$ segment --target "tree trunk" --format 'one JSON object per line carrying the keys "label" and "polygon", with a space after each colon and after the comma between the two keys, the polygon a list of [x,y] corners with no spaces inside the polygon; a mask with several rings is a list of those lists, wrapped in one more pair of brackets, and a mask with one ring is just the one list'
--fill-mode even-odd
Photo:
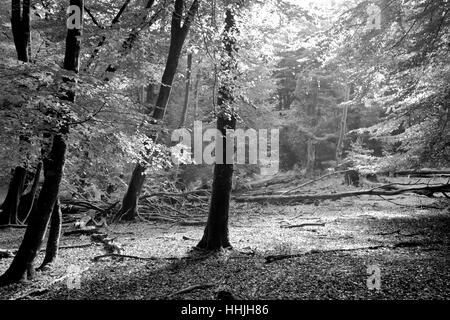
{"label": "tree trunk", "polygon": [[[339,165],[342,159],[342,155],[344,140],[347,129],[348,108],[348,104],[345,104],[343,108],[343,112],[340,125],[340,131],[338,143],[336,149],[336,160],[338,165]],[[350,88],[348,85],[345,89],[345,102],[349,102],[350,92]]]}
{"label": "tree trunk", "polygon": [[192,59],[192,53],[189,53],[187,59],[186,83],[185,90],[184,102],[181,119],[180,118],[180,123],[178,127],[180,128],[184,127],[186,120],[187,112],[189,105],[190,95],[191,79]]}
{"label": "tree trunk", "polygon": [[25,62],[29,62],[30,60],[31,33],[30,28],[30,0],[22,0],[22,9],[21,6],[21,0],[11,0],[11,24],[15,47],[17,52],[18,60]]}
{"label": "tree trunk", "polygon": [[12,263],[6,272],[0,278],[0,286],[10,284],[27,278],[27,271],[30,278],[34,274],[33,262],[40,248],[45,235],[45,231],[51,214],[58,196],[59,188],[63,173],[63,169],[65,160],[66,146],[64,138],[61,134],[54,134],[53,141],[50,154],[43,160],[44,170],[44,182],[38,200],[36,209],[31,213],[25,234],[19,249]]}
{"label": "tree trunk", "polygon": [[[192,22],[198,10],[198,0],[194,0],[184,21],[183,25],[181,25],[183,14],[184,0],[175,0],[175,8],[172,16],[171,29],[171,39],[168,57],[162,79],[158,98],[152,115],[155,120],[163,120],[169,98],[172,85],[178,64],[182,48]],[[115,218],[130,220],[135,218],[138,214],[137,208],[138,206],[138,200],[145,178],[145,167],[138,163],[135,168],[126,193],[123,199],[121,208]],[[143,155],[143,158],[147,159],[149,155]]]}
{"label": "tree trunk", "polygon": [[2,209],[0,216],[0,224],[18,224],[18,211],[20,199],[21,198],[24,186],[26,174],[26,169],[19,166],[15,168],[8,190],[7,195],[1,207]]}
{"label": "tree trunk", "polygon": [[313,176],[316,156],[315,143],[316,143],[313,138],[308,138],[307,147],[307,158],[306,171],[306,175],[310,177]]}
{"label": "tree trunk", "polygon": [[196,75],[196,78],[194,88],[194,104],[193,117],[194,121],[197,120],[198,109],[199,101],[199,85],[201,77],[201,74],[199,69]]}
{"label": "tree trunk", "polygon": [[23,195],[20,199],[19,207],[18,212],[18,218],[22,223],[26,224],[28,216],[29,216],[35,204],[36,195],[42,168],[42,162],[39,162],[34,175],[33,183],[29,192]]}
{"label": "tree trunk", "polygon": [[188,14],[184,21],[183,25],[181,25],[183,13],[184,1],[182,0],[175,0],[175,9],[172,16],[171,25],[171,38],[168,57],[162,79],[159,93],[156,105],[153,114],[153,118],[157,120],[163,119],[169,99],[172,86],[184,42],[189,31],[192,21],[198,10],[198,0],[194,0]]}
{"label": "tree trunk", "polygon": [[62,226],[62,213],[60,207],[60,203],[59,198],[57,198],[51,214],[50,225],[47,243],[46,249],[46,253],[43,261],[39,269],[42,269],[56,260],[58,253],[61,232]]}
{"label": "tree trunk", "polygon": [[138,215],[138,201],[143,185],[145,178],[145,167],[140,164],[137,164],[134,170],[129,184],[128,189],[123,199],[121,208],[120,209],[116,216],[116,220],[127,220],[129,221],[135,219]]}
{"label": "tree trunk", "polygon": [[[30,0],[23,0],[21,5],[21,0],[11,0],[11,27],[18,60],[25,62],[28,62],[30,53],[29,46],[31,45],[30,16]],[[26,173],[26,169],[19,166],[15,168],[11,182],[8,189],[7,197],[1,207],[2,211],[0,214],[0,224],[9,224],[7,223],[17,224],[18,212],[18,208],[24,187]],[[26,141],[27,139],[20,135],[20,142]]]}
{"label": "tree trunk", "polygon": [[[226,129],[235,129],[236,125],[236,120],[233,109],[229,110],[230,106],[234,101],[232,90],[229,85],[236,80],[235,72],[237,67],[234,54],[237,50],[236,45],[236,40],[234,36],[237,30],[232,9],[228,8],[226,12],[225,24],[225,28],[222,41],[228,56],[221,64],[221,68],[224,74],[230,75],[231,78],[221,84],[219,90],[218,101],[218,105],[220,109],[217,121],[217,129],[221,132],[223,137],[222,151],[222,164],[218,163],[217,158],[214,170],[213,185],[208,218],[206,227],[202,238],[197,245],[199,248],[213,251],[231,247],[229,240],[228,229],[229,204],[232,186],[233,164],[226,164],[226,159],[230,158],[227,154],[227,142]],[[234,153],[234,150],[228,150]]]}

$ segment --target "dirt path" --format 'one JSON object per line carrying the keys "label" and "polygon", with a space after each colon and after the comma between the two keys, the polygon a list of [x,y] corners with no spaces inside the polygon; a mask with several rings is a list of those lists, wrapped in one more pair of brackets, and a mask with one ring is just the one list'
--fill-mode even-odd
{"label": "dirt path", "polygon": [[[70,266],[75,266],[82,270],[81,285],[82,290],[69,290],[65,279],[58,282],[48,290],[26,298],[53,299],[213,299],[216,289],[224,287],[246,299],[364,299],[368,298],[385,299],[450,299],[450,263],[449,259],[450,215],[444,211],[399,206],[388,202],[365,197],[313,205],[281,206],[246,204],[234,204],[230,220],[230,238],[236,250],[256,252],[254,256],[239,255],[230,258],[228,254],[197,261],[179,261],[157,260],[148,261],[107,259],[96,262],[91,261],[93,257],[104,253],[99,245],[86,248],[62,250],[60,259],[54,269],[40,273],[35,281],[27,285],[16,285],[0,289],[0,298],[17,298],[37,288],[46,287],[50,281],[63,277]],[[125,254],[146,257],[182,257],[201,237],[203,230],[202,226],[180,226],[168,224],[134,223],[111,226],[109,231],[124,246]],[[391,246],[399,242],[420,243],[420,246],[337,252],[322,252],[265,264],[265,256],[275,254],[295,254],[315,250],[329,250],[380,245]],[[21,230],[0,231],[0,248],[16,248],[20,242]],[[367,267],[373,265],[379,267],[381,274],[381,291],[372,291],[367,288]],[[407,205],[430,204],[430,199],[405,196],[394,201]],[[182,295],[169,296],[177,291],[195,284],[215,284],[209,288],[190,292]],[[89,237],[64,236],[62,245],[89,243]],[[0,273],[6,269],[12,259],[0,259]],[[305,223],[323,225],[286,228]]]}

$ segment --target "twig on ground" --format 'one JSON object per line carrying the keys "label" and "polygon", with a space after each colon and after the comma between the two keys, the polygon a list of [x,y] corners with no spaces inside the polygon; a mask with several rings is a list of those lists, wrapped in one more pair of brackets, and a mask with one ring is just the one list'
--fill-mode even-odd
{"label": "twig on ground", "polygon": [[188,293],[195,290],[201,289],[205,289],[210,288],[216,286],[216,284],[209,283],[207,284],[200,284],[191,286],[173,293],[166,297],[170,298],[174,296],[186,293]]}

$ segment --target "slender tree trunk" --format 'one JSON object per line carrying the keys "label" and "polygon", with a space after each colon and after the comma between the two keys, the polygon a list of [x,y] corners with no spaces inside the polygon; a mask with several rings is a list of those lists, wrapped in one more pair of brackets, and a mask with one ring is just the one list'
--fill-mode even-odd
{"label": "slender tree trunk", "polygon": [[184,2],[183,0],[175,0],[175,9],[172,16],[171,25],[171,39],[168,57],[162,79],[159,93],[156,105],[153,114],[153,118],[157,120],[163,119],[169,99],[172,86],[181,53],[182,48],[190,28],[192,22],[198,10],[198,1],[194,0],[182,26],[182,21]]}
{"label": "slender tree trunk", "polygon": [[[343,111],[340,126],[340,131],[339,138],[336,150],[336,160],[338,165],[339,165],[342,159],[342,155],[344,140],[347,129],[348,108],[348,104],[344,104]],[[348,102],[350,98],[350,87],[346,85],[345,94],[345,102]]]}
{"label": "slender tree trunk", "polygon": [[196,78],[194,88],[194,104],[193,117],[194,121],[197,120],[198,109],[199,101],[199,85],[201,77],[200,70],[197,71]]}
{"label": "slender tree trunk", "polygon": [[20,199],[23,192],[26,175],[26,169],[20,166],[19,166],[14,169],[13,175],[8,189],[7,195],[1,207],[2,211],[0,214],[0,224],[18,224],[18,212]]}
{"label": "slender tree trunk", "polygon": [[236,120],[233,109],[229,110],[230,106],[234,100],[232,89],[229,84],[236,79],[234,74],[237,67],[234,54],[237,50],[236,46],[235,33],[238,31],[235,25],[234,15],[232,9],[228,8],[226,12],[225,24],[225,28],[222,41],[228,56],[221,64],[221,68],[224,74],[230,75],[231,78],[222,83],[219,89],[218,100],[219,112],[217,122],[217,129],[221,132],[223,137],[222,152],[223,159],[222,164],[218,163],[217,158],[215,164],[211,199],[207,224],[204,231],[203,237],[197,245],[199,248],[213,251],[231,247],[229,240],[228,227],[229,204],[232,186],[233,164],[227,164],[225,160],[233,157],[227,156],[227,151],[235,152],[232,150],[227,150],[227,140],[226,129],[235,129],[236,125]]}
{"label": "slender tree trunk", "polygon": [[36,195],[42,168],[42,162],[39,162],[37,167],[35,173],[32,185],[30,191],[22,196],[20,200],[18,212],[18,218],[22,223],[26,224],[28,216],[29,216],[35,204]]}
{"label": "slender tree trunk", "polygon": [[[193,20],[198,10],[198,0],[194,0],[186,16],[182,26],[184,4],[184,0],[175,0],[175,6],[171,22],[171,39],[168,57],[162,79],[160,89],[154,111],[152,117],[157,120],[163,120],[170,95],[172,85],[178,65],[179,60],[182,48]],[[116,219],[121,217],[128,220],[134,219],[138,214],[137,208],[140,194],[145,178],[145,167],[138,163],[135,168],[126,193],[123,199],[121,208],[117,214]],[[144,158],[148,158],[148,155],[143,155]]]}
{"label": "slender tree trunk", "polygon": [[52,263],[56,260],[58,253],[62,223],[62,215],[59,198],[57,198],[51,214],[49,231],[46,249],[46,253],[43,261],[39,269],[44,269],[48,265]]}
{"label": "slender tree trunk", "polygon": [[191,80],[192,60],[192,53],[189,53],[187,59],[186,81],[185,91],[184,102],[181,119],[180,121],[179,128],[182,128],[185,124],[187,115],[187,111],[189,107],[190,97]]}
{"label": "slender tree trunk", "polygon": [[19,249],[7,271],[0,277],[0,286],[10,284],[27,278],[27,271],[30,278],[34,273],[33,262],[40,248],[45,235],[45,231],[56,201],[62,176],[65,159],[66,145],[64,138],[61,134],[54,134],[51,150],[48,156],[43,161],[45,176],[44,182],[38,200],[36,209],[31,213],[25,234]]}
{"label": "slender tree trunk", "polygon": [[22,0],[22,6],[21,4],[21,0],[12,0],[11,3],[11,24],[15,47],[17,52],[18,60],[25,62],[29,62],[30,60],[31,32],[30,29],[30,0]]}
{"label": "slender tree trunk", "polygon": [[307,147],[307,157],[306,172],[307,176],[313,176],[314,172],[315,161],[316,157],[315,142],[313,139],[314,138],[308,138]]}

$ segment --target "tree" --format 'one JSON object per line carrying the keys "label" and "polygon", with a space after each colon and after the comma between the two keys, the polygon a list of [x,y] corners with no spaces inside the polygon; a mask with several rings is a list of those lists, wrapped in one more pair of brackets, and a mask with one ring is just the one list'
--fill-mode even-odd
{"label": "tree", "polygon": [[[185,18],[183,20],[184,0],[175,0],[175,4],[171,22],[171,37],[169,51],[156,104],[152,115],[154,120],[162,120],[164,116],[167,107],[174,78],[183,46],[193,20],[198,10],[199,0],[194,0]],[[137,214],[138,199],[140,195],[145,178],[146,166],[142,163],[138,163],[135,167],[129,183],[128,189],[122,201],[122,205],[117,215],[118,219],[128,220],[132,220],[136,218]],[[146,162],[149,160],[148,155],[142,155]],[[153,138],[155,142],[158,138],[157,133]]]}
{"label": "tree", "polygon": [[[236,36],[238,29],[236,25],[234,9],[230,4],[226,9],[225,28],[222,37],[222,41],[226,54],[221,63],[221,68],[222,82],[219,88],[217,103],[219,109],[217,117],[217,129],[222,135],[222,159],[216,159],[216,163],[214,166],[214,173],[212,191],[208,219],[202,238],[196,247],[207,250],[218,250],[231,247],[229,240],[228,229],[229,206],[232,184],[233,168],[233,164],[228,164],[226,160],[234,156],[234,150],[227,150],[227,140],[233,137],[227,137],[227,129],[235,130],[236,125],[236,117],[233,105],[235,99],[233,95],[233,84],[236,79],[236,73],[237,69],[236,56],[237,49]],[[216,157],[221,153],[216,152]],[[232,152],[232,155],[226,154]],[[220,144],[216,143],[216,147]]]}
{"label": "tree", "polygon": [[[52,222],[50,226],[50,233],[47,251],[43,266],[56,258],[59,235],[61,227],[61,215],[58,202],[58,195],[63,173],[67,146],[65,140],[68,133],[68,125],[66,116],[64,110],[54,110],[48,111],[47,116],[53,116],[60,121],[58,126],[49,128],[45,134],[49,141],[48,145],[44,148],[43,166],[44,170],[44,180],[41,191],[38,198],[36,209],[32,211],[24,237],[17,253],[13,261],[8,269],[0,278],[0,286],[7,285],[25,279],[34,277],[34,261],[43,241],[50,218],[52,216]],[[79,60],[84,2],[83,0],[70,0],[70,6],[76,6],[79,10],[74,13],[80,21],[80,25],[74,25],[67,30],[66,45],[66,53],[64,61],[64,68],[71,71],[78,72],[79,68]],[[67,93],[62,96],[73,102],[75,98],[75,94],[72,87]],[[72,80],[68,79],[62,79],[66,82]]]}
{"label": "tree", "polygon": [[[25,62],[29,62],[31,53],[31,41],[30,18],[30,0],[23,0],[21,5],[21,0],[11,0],[11,27],[18,60]],[[2,210],[0,214],[0,224],[16,224],[19,222],[18,215],[19,206],[22,194],[25,188],[27,171],[24,164],[24,166],[18,166],[14,169],[6,197],[1,207]],[[19,148],[28,142],[28,138],[24,135],[20,135],[19,140]]]}

